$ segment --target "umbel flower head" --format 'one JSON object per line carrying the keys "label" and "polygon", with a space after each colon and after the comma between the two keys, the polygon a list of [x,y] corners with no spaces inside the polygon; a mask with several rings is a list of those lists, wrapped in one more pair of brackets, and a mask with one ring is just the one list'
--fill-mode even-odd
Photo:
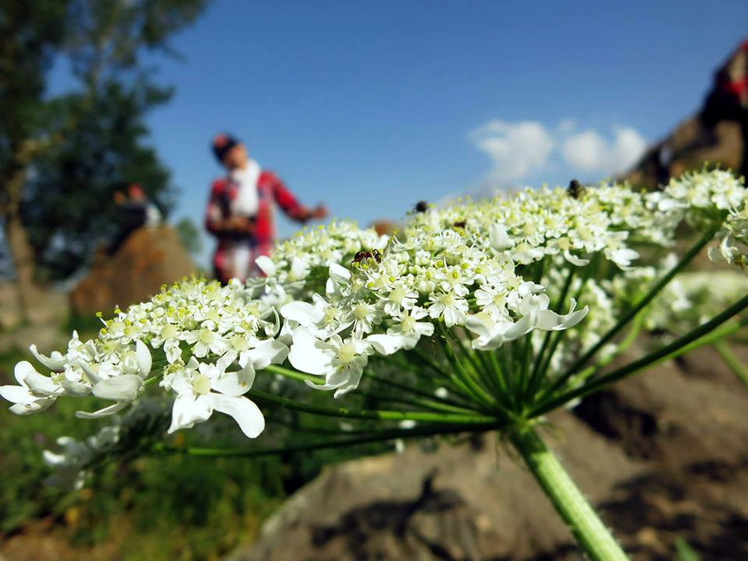
{"label": "umbel flower head", "polygon": [[316,390],[332,390],[337,398],[357,390],[369,371],[392,373],[392,362],[417,364],[419,391],[434,397],[426,403],[442,402],[444,393],[454,397],[448,406],[505,422],[536,413],[556,395],[571,395],[598,374],[594,367],[583,376],[576,358],[608,360],[620,350],[614,337],[618,318],[634,309],[634,316],[646,312],[642,298],[668,269],[641,262],[640,252],[663,256],[674,244],[676,229],[684,221],[718,239],[709,256],[745,268],[748,239],[748,200],[745,187],[726,171],[690,174],[655,193],[638,192],[621,185],[605,185],[572,193],[560,188],[523,191],[510,197],[463,203],[415,214],[396,237],[383,237],[345,221],[302,232],[258,262],[267,276],[225,286],[194,278],[165,288],[151,300],[114,313],[96,338],[84,342],[74,333],[66,351],[44,356],[31,346],[37,365],[24,361],[14,368],[18,385],[1,386],[0,393],[18,415],[43,411],[61,397],[95,396],[108,403],[98,411],[77,413],[84,419],[114,414],[147,394],[163,392],[174,398],[169,432],[194,426],[218,412],[231,416],[247,437],[254,438],[264,430],[264,416],[250,396],[273,402],[267,391],[253,391],[254,385],[295,371],[293,378]]}
{"label": "umbel flower head", "polygon": [[[153,442],[163,435],[207,421],[215,411],[231,417],[246,437],[257,438],[266,428],[264,411],[273,408],[273,418],[303,431],[302,417],[312,415],[345,420],[328,444],[337,446],[498,429],[518,452],[592,560],[625,560],[623,552],[534,429],[546,414],[661,361],[722,339],[747,325],[745,283],[748,242],[748,190],[726,171],[689,174],[656,193],[637,192],[619,184],[588,188],[527,190],[506,198],[457,204],[440,210],[423,204],[398,235],[387,239],[346,221],[307,231],[276,247],[272,257],[257,261],[266,277],[224,286],[195,278],[167,287],[150,301],[115,312],[95,339],[84,342],[74,333],[66,351],[43,355],[31,346],[37,365],[23,360],[14,368],[17,384],[0,387],[13,412],[24,415],[40,412],[62,397],[94,396],[105,403],[101,409],[76,413],[81,418],[99,418],[136,406],[87,440],[59,439],[60,452],[46,452],[46,461],[57,468],[56,480],[80,487],[87,473],[110,458],[147,451],[219,455],[236,451],[195,449]],[[728,283],[724,274],[710,276],[710,285],[721,281],[718,298],[704,297],[703,283],[684,271],[707,245],[710,258],[737,266]],[[612,367],[640,331],[648,327],[664,333],[665,343],[634,361]],[[321,391],[332,392],[345,406],[320,405]],[[163,415],[143,404],[168,402],[171,414]],[[318,439],[294,448],[301,451],[327,444]],[[278,450],[267,448],[239,450],[244,455]]]}

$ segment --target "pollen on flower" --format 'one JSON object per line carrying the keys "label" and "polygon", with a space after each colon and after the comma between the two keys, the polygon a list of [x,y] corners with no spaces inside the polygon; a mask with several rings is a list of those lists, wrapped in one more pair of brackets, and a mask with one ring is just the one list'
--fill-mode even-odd
{"label": "pollen on flower", "polygon": [[353,361],[357,357],[357,352],[355,346],[353,342],[347,342],[340,346],[338,353],[338,359],[343,365],[347,364]]}
{"label": "pollen on flower", "polygon": [[209,393],[211,388],[211,381],[209,377],[201,373],[196,373],[192,381],[192,387],[195,393],[199,395],[203,395]]}
{"label": "pollen on flower", "polygon": [[200,330],[197,340],[201,343],[206,344],[204,345],[209,345],[214,342],[216,338],[216,334],[212,331],[204,328]]}

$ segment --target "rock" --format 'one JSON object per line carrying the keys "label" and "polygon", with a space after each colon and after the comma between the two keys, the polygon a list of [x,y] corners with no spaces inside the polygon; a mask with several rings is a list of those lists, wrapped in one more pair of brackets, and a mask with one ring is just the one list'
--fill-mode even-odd
{"label": "rock", "polygon": [[[573,411],[554,412],[543,436],[634,560],[674,560],[676,540],[681,537],[706,561],[748,559],[748,426],[744,421],[748,403],[748,390],[725,371],[709,350],[702,350],[685,360],[664,364],[587,399]],[[426,453],[414,444],[401,453],[360,459],[326,469],[317,479],[299,491],[266,522],[257,541],[227,557],[224,561],[278,561],[293,558],[301,561],[436,560],[580,560],[579,551],[568,532],[520,460],[490,434],[483,437],[484,448],[442,445],[435,453]]]}
{"label": "rock", "polygon": [[109,315],[116,305],[124,307],[147,299],[159,291],[162,285],[170,283],[195,273],[196,269],[189,256],[183,247],[176,231],[168,225],[155,228],[140,228],[130,235],[115,255],[109,256],[102,247],[98,251],[89,274],[77,284],[70,294],[72,312],[83,315],[90,315],[100,311]]}
{"label": "rock", "polygon": [[670,164],[668,176],[677,177],[687,171],[700,170],[705,163],[718,164],[724,169],[738,170],[741,164],[742,142],[739,123],[724,121],[719,123],[715,128],[716,144],[706,146],[705,133],[695,116],[679,123],[672,133],[649,148],[633,168],[619,179],[628,181],[636,187],[644,187],[651,190],[658,187],[658,162],[661,146],[668,144],[676,155]]}
{"label": "rock", "polygon": [[[737,174],[740,169],[743,157],[748,157],[738,120],[737,110],[733,104],[740,105],[736,98],[732,100],[724,95],[725,83],[717,81],[717,76],[724,76],[729,66],[733,69],[728,72],[732,76],[731,80],[745,80],[746,63],[744,53],[738,48],[718,69],[709,92],[697,114],[680,122],[670,134],[650,147],[632,169],[618,179],[630,181],[634,186],[655,189],[661,184],[666,184],[670,177],[677,177],[687,171],[700,169],[707,163],[731,169]],[[718,115],[720,119],[711,131],[702,123],[699,114]],[[741,69],[743,75],[733,75],[736,69]],[[741,111],[746,112],[744,104]],[[708,117],[707,122],[713,121]]]}
{"label": "rock", "polygon": [[[293,558],[306,561],[410,560],[437,560],[530,559],[538,552],[575,550],[568,532],[524,466],[512,455],[508,455],[494,435],[485,435],[485,446],[478,451],[467,443],[457,446],[443,446],[436,453],[424,452],[415,444],[402,453],[361,459],[330,468],[291,498],[264,526],[256,544],[229,557],[225,561],[277,561],[289,559],[289,551],[295,552]],[[600,438],[569,413],[555,416],[556,429],[546,434],[574,476],[585,484],[584,491],[595,504],[611,499],[611,490],[620,478],[631,478],[643,473],[643,466]],[[563,438],[552,438],[550,434],[563,434]]]}

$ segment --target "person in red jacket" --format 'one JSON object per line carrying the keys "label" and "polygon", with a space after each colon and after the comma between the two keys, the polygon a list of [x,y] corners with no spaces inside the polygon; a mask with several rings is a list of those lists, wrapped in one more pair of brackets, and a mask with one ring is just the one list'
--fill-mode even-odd
{"label": "person in red jacket", "polygon": [[700,148],[703,145],[707,147],[716,146],[719,141],[715,130],[718,123],[722,121],[731,121],[739,123],[742,140],[742,155],[740,167],[738,173],[748,179],[748,40],[744,40],[715,74],[713,87],[708,94],[698,118],[705,133],[705,140],[696,146]]}
{"label": "person in red jacket", "polygon": [[205,226],[208,232],[217,238],[218,243],[213,260],[215,276],[224,284],[234,277],[244,282],[249,276],[261,274],[254,262],[261,255],[269,255],[275,236],[273,217],[273,203],[277,204],[288,217],[302,224],[312,219],[320,219],[327,216],[329,210],[322,204],[312,208],[302,205],[273,172],[261,169],[257,162],[250,158],[244,144],[228,134],[218,134],[213,140],[212,149],[215,156],[227,172],[226,176],[213,182],[205,216]]}

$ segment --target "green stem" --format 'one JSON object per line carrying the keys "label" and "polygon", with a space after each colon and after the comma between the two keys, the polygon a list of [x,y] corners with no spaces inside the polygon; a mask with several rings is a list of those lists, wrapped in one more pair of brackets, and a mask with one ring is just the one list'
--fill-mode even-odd
{"label": "green stem", "polygon": [[497,423],[495,417],[467,414],[454,414],[430,412],[412,412],[377,410],[373,411],[319,406],[299,402],[256,389],[252,389],[248,395],[260,401],[271,403],[287,409],[313,414],[331,417],[362,419],[372,419],[398,421],[410,420],[419,422],[469,425],[476,424]]}
{"label": "green stem", "polygon": [[473,394],[465,384],[454,374],[449,373],[442,368],[427,355],[417,348],[411,350],[414,356],[420,361],[451,384],[454,388],[463,398],[472,403],[475,401]]}
{"label": "green stem", "polygon": [[255,449],[238,448],[220,449],[189,447],[185,448],[170,446],[158,443],[153,446],[152,452],[156,454],[182,454],[201,457],[252,457],[290,453],[303,452],[325,449],[350,447],[358,445],[409,438],[462,433],[485,432],[496,428],[495,424],[469,426],[440,426],[418,427],[411,429],[396,429],[384,431],[380,431],[373,435],[364,435],[341,439],[291,446]]}
{"label": "green stem", "polygon": [[581,368],[647,305],[665,288],[674,277],[688,265],[711,240],[719,227],[712,227],[691,247],[677,264],[652,287],[646,295],[621,317],[617,323],[594,345],[567,369],[565,373],[556,380],[543,395],[551,395]]}
{"label": "green stem", "polygon": [[728,367],[740,380],[744,384],[748,387],[748,371],[738,358],[735,355],[724,341],[719,341],[714,344],[715,349]]}
{"label": "green stem", "polygon": [[500,409],[510,409],[505,395],[500,390],[498,382],[492,374],[490,369],[485,368],[474,355],[474,351],[466,347],[464,343],[453,331],[449,330],[448,333],[461,355],[466,358],[479,378],[488,389],[491,395],[495,400]]}
{"label": "green stem", "polygon": [[439,411],[449,413],[469,414],[474,414],[476,411],[454,407],[428,399],[426,399],[399,394],[390,394],[359,388],[356,393],[374,400],[380,403],[398,403],[404,405],[408,405],[417,409],[425,409],[433,411]]}
{"label": "green stem", "polygon": [[[545,359],[552,336],[554,332],[549,330],[545,335],[540,349],[536,357],[532,372],[524,398],[525,403],[531,399],[536,392],[539,384],[547,370],[547,365]],[[559,311],[565,302],[573,281],[574,275],[576,270],[573,266],[569,268],[565,281],[558,299],[551,309]],[[548,356],[548,364],[554,353],[561,336],[558,336]]]}
{"label": "green stem", "polygon": [[324,381],[318,376],[306,374],[277,365],[272,364],[267,366],[264,370],[291,379],[298,381],[307,382],[316,385],[322,385]]}
{"label": "green stem", "polygon": [[558,513],[567,525],[589,558],[594,561],[626,561],[627,557],[621,548],[555,456],[546,446],[532,427],[523,427],[511,435],[512,442],[520,453],[538,482]]}
{"label": "green stem", "polygon": [[[542,403],[531,412],[529,416],[531,418],[544,414],[574,399],[588,395],[607,385],[632,375],[646,368],[681,355],[702,345],[698,343],[700,338],[713,343],[712,334],[721,325],[748,307],[748,295],[747,295],[704,324],[687,334],[643,357],[620,368],[614,370],[587,383],[581,387],[558,395]],[[724,330],[723,337],[730,331]]]}
{"label": "green stem", "polygon": [[476,400],[492,410],[495,408],[496,403],[492,396],[483,389],[465,369],[463,364],[456,357],[448,339],[446,333],[446,329],[439,325],[437,325],[438,334],[437,339],[440,343],[445,357],[452,367],[457,376],[469,390]]}
{"label": "green stem", "polygon": [[574,384],[578,385],[597,373],[603,368],[612,362],[624,353],[634,342],[640,333],[643,326],[646,315],[640,313],[634,320],[631,328],[625,337],[617,347],[614,352],[604,359],[591,365],[574,376]]}
{"label": "green stem", "polygon": [[416,388],[395,382],[377,374],[366,372],[364,378],[378,384],[421,397],[431,401],[437,402],[449,408],[454,412],[463,413],[468,413],[476,411],[464,404],[423,391]]}

